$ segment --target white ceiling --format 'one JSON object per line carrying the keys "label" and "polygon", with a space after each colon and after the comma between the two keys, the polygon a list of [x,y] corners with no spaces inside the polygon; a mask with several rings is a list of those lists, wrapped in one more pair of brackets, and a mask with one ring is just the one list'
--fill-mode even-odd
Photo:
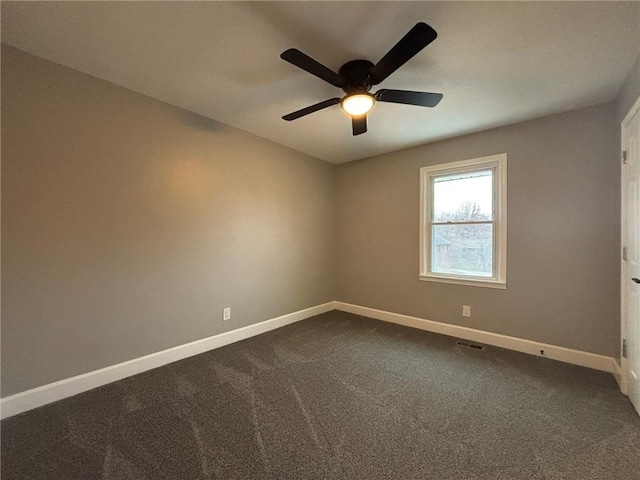
{"label": "white ceiling", "polygon": [[[2,42],[23,50],[233,126],[333,163],[342,163],[453,136],[606,102],[614,99],[640,51],[640,2],[192,2],[2,2]],[[294,46],[336,71],[344,62],[361,57],[376,62],[418,21],[425,21],[437,31],[439,37],[379,87],[444,93],[444,100],[434,109],[385,103],[378,104],[370,114],[368,133],[353,138],[349,118],[336,106],[289,123],[280,116],[340,94],[340,90],[279,59],[280,52]]]}

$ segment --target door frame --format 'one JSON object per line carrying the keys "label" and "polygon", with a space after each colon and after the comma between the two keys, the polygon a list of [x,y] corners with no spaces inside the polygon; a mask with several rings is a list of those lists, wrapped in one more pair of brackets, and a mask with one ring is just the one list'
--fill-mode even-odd
{"label": "door frame", "polygon": [[[620,194],[621,198],[620,251],[620,288],[621,304],[620,317],[621,325],[620,352],[619,350],[621,371],[620,380],[620,387],[623,394],[628,395],[629,375],[629,368],[627,359],[622,354],[622,347],[624,339],[627,338],[626,311],[626,282],[628,279],[628,275],[626,271],[626,262],[623,257],[623,249],[625,245],[626,211],[627,211],[625,190],[626,174],[624,163],[621,158],[620,169],[621,167],[621,190]],[[625,116],[621,124],[621,146],[620,153],[622,157],[626,145],[625,128],[634,116],[640,109],[640,95]]]}

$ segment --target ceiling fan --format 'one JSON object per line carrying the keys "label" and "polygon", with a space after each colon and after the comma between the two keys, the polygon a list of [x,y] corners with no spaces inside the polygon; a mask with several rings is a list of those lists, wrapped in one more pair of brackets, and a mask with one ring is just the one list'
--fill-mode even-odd
{"label": "ceiling fan", "polygon": [[291,121],[328,107],[339,104],[352,118],[353,136],[367,132],[367,113],[377,101],[429,107],[435,107],[444,96],[439,93],[434,93],[400,90],[382,89],[373,94],[369,92],[372,86],[379,84],[438,37],[436,31],[427,24],[419,22],[375,65],[367,60],[353,60],[342,65],[336,73],[295,48],[288,49],[280,55],[282,59],[343,90],[346,95],[341,98],[335,97],[288,114],[282,117],[284,120]]}

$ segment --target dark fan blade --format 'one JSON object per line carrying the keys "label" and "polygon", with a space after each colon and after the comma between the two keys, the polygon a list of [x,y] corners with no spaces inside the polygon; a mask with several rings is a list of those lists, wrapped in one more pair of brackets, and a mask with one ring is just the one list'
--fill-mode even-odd
{"label": "dark fan blade", "polygon": [[344,83],[342,78],[336,73],[300,51],[292,48],[287,50],[280,55],[282,59],[306,71],[331,84],[337,87],[342,87]]}
{"label": "dark fan blade", "polygon": [[352,122],[353,136],[359,135],[365,133],[367,130],[367,115],[366,114],[359,116],[352,116]]}
{"label": "dark fan blade", "polygon": [[375,93],[375,98],[377,101],[429,107],[434,107],[443,99],[443,94],[437,93],[420,92],[414,91],[396,90],[382,89]]}
{"label": "dark fan blade", "polygon": [[284,120],[291,121],[320,110],[340,103],[340,98],[333,98],[328,100],[318,103],[302,109],[286,115],[282,117]]}
{"label": "dark fan blade", "polygon": [[371,80],[373,85],[379,84],[419,52],[436,38],[437,34],[435,30],[427,24],[420,22],[413,27],[376,65],[372,68],[371,75]]}

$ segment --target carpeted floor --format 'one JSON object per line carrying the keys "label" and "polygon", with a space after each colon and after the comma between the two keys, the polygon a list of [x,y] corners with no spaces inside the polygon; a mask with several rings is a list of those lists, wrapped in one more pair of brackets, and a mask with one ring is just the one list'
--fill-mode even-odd
{"label": "carpeted floor", "polygon": [[103,479],[191,480],[204,479],[578,479],[640,479],[640,419],[609,374],[491,347],[479,351],[455,345],[455,339],[334,311],[211,352],[163,367],[3,421],[1,479]]}

